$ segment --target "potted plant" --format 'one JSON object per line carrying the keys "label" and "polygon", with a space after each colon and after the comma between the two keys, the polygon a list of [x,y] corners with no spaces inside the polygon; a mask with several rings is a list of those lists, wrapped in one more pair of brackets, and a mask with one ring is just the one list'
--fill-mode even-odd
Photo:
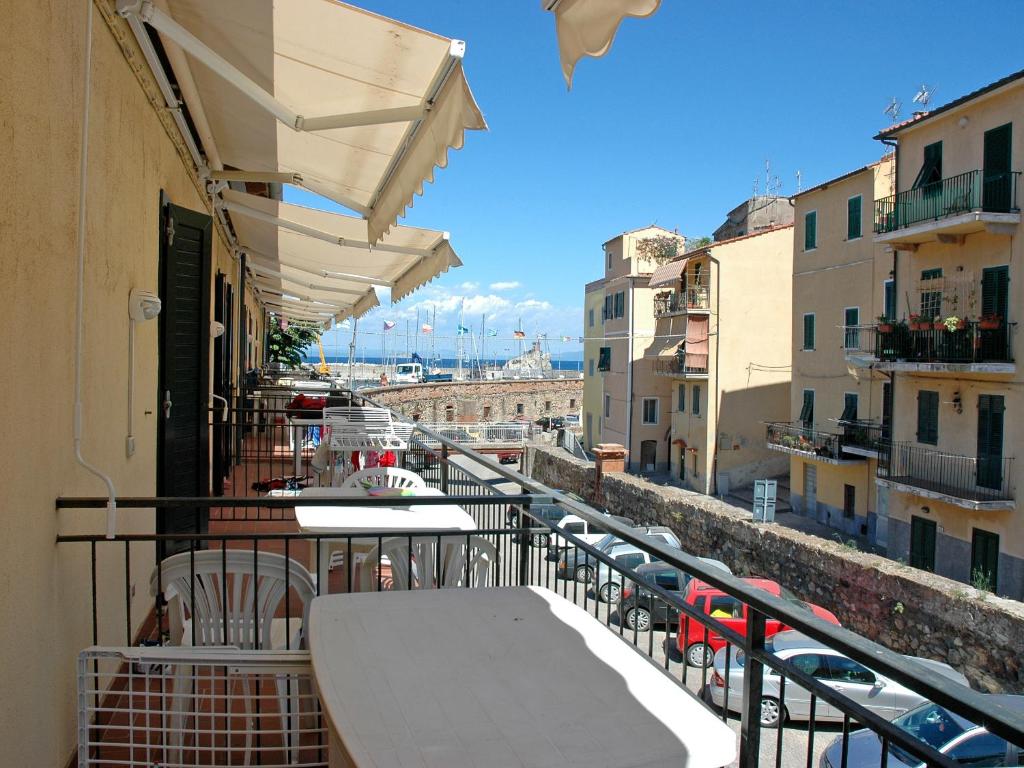
{"label": "potted plant", "polygon": [[892,320],[883,314],[877,318],[877,330],[881,333],[892,333],[895,328]]}
{"label": "potted plant", "polygon": [[958,330],[964,330],[967,321],[966,318],[962,318],[952,315],[941,321],[941,325],[937,323],[936,328],[942,328],[948,332],[952,332]]}
{"label": "potted plant", "polygon": [[911,330],[919,331],[924,330],[930,330],[932,327],[932,321],[922,319],[920,315],[912,312],[909,316],[909,323]]}
{"label": "potted plant", "polygon": [[998,330],[1002,324],[1002,316],[995,314],[986,314],[981,316],[978,325],[981,330]]}

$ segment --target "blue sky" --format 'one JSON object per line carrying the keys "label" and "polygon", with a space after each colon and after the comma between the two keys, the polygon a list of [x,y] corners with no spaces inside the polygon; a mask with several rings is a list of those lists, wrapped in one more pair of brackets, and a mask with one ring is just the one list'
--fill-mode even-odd
{"label": "blue sky", "polygon": [[[572,91],[567,93],[559,65],[553,21],[536,0],[355,0],[359,6],[467,43],[464,68],[490,130],[468,134],[464,149],[450,154],[449,166],[437,172],[401,223],[449,231],[464,264],[395,306],[375,310],[359,326],[377,332],[385,318],[404,322],[438,305],[438,336],[454,334],[459,296],[466,299],[467,317],[477,328],[485,310],[502,336],[508,336],[520,316],[528,333],[545,332],[551,337],[582,334],[583,285],[601,275],[601,244],[618,233],[653,222],[688,235],[711,234],[729,210],[751,194],[757,178],[763,191],[766,159],[785,194],[795,193],[798,170],[805,188],[879,158],[882,146],[870,138],[889,121],[882,111],[893,96],[903,101],[902,117],[910,116],[912,97],[923,82],[935,87],[934,107],[1024,67],[1019,31],[1024,28],[1024,2],[786,2],[764,3],[665,0],[653,18],[625,20],[608,56],[579,63]],[[289,189],[288,201],[328,207],[306,192]],[[348,345],[332,333],[324,342],[330,349]],[[369,351],[380,348],[379,338],[366,338]]]}

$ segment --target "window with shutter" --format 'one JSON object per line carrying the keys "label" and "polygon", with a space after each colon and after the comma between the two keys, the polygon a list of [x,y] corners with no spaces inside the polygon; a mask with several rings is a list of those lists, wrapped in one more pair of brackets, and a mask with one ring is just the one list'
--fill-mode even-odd
{"label": "window with shutter", "polygon": [[805,239],[804,250],[809,251],[816,248],[816,211],[811,211],[805,214],[804,231]]}
{"label": "window with shutter", "polygon": [[922,270],[921,277],[920,310],[921,319],[930,320],[941,316],[942,308],[942,280],[943,273],[941,268]]}
{"label": "window with shutter", "polygon": [[935,557],[937,525],[935,521],[912,515],[910,550],[910,566],[932,572],[935,570]]}
{"label": "window with shutter", "polygon": [[891,279],[884,281],[883,287],[884,315],[888,320],[896,320],[896,308],[895,281]]}
{"label": "window with shutter", "polygon": [[1005,399],[1000,395],[979,395],[978,408],[977,465],[976,481],[979,486],[995,490],[1001,490],[1003,478],[1002,466]]}
{"label": "window with shutter", "polygon": [[859,307],[845,308],[844,315],[844,348],[850,350],[859,349],[860,333],[859,328],[860,320]]}
{"label": "window with shutter", "polygon": [[622,318],[624,315],[624,311],[625,301],[624,292],[619,292],[615,294],[614,301],[614,318]]}
{"label": "window with shutter", "polygon": [[840,422],[853,421],[857,420],[858,402],[858,393],[844,393],[844,408],[840,417]]}
{"label": "window with shutter", "polygon": [[862,234],[862,197],[859,195],[848,199],[848,226],[847,239],[852,240],[860,238]]}
{"label": "window with shutter", "polygon": [[987,580],[989,589],[994,593],[997,589],[998,561],[999,553],[999,535],[979,529],[974,529],[972,535],[971,578],[972,582]]}
{"label": "window with shutter", "polygon": [[1014,201],[1013,188],[1014,181],[1011,169],[1012,142],[1011,138],[1012,124],[1007,124],[986,131],[984,135],[982,203],[984,211],[1009,212]]}
{"label": "window with shutter", "polygon": [[918,394],[917,441],[923,443],[937,445],[938,439],[938,417],[939,393],[934,391],[920,390]]}
{"label": "window with shutter", "polygon": [[921,170],[915,180],[913,188],[921,187],[942,180],[942,141],[924,146],[924,158]]}
{"label": "window with shutter", "polygon": [[700,385],[695,384],[692,388],[692,411],[693,415],[700,416],[700,398],[701,390]]}
{"label": "window with shutter", "polygon": [[681,383],[678,387],[678,399],[677,410],[681,413],[685,412],[686,404],[686,385]]}
{"label": "window with shutter", "polygon": [[601,347],[599,351],[598,370],[601,371],[609,371],[610,367],[611,347]]}
{"label": "window with shutter", "polygon": [[813,350],[815,342],[815,316],[812,312],[803,316],[803,350]]}
{"label": "window with shutter", "polygon": [[805,428],[809,429],[813,427],[814,415],[814,390],[803,390],[803,400],[799,420]]}
{"label": "window with shutter", "polygon": [[982,301],[981,312],[983,316],[999,317],[1005,319],[1008,313],[1008,296],[1009,266],[1003,266],[985,268],[982,272]]}

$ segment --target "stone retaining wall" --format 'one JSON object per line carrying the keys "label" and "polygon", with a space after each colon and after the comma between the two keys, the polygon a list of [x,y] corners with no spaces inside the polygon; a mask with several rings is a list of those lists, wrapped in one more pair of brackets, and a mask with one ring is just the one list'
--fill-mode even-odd
{"label": "stone retaining wall", "polygon": [[671,487],[656,485],[636,476],[619,473],[604,476],[600,496],[594,493],[595,465],[577,460],[561,450],[538,447],[530,449],[531,476],[552,487],[571,491],[639,522],[672,526],[688,553],[720,559],[741,576],[757,575],[778,580],[802,598],[829,607],[846,627],[900,653],[928,657],[947,662],[964,673],[978,690],[1024,693],[1024,604],[976,592],[969,586],[779,525],[754,525],[747,511],[706,496]]}
{"label": "stone retaining wall", "polygon": [[[363,391],[368,397],[405,415],[430,423],[449,421],[459,422],[508,421],[523,418],[531,422],[543,416],[561,416],[580,412],[583,389],[583,379],[566,379],[511,380],[431,383],[377,388]],[[523,413],[517,412],[521,404]]]}

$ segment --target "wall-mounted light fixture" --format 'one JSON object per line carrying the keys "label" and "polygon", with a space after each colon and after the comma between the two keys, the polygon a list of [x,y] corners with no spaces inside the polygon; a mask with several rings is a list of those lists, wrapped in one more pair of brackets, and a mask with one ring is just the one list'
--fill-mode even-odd
{"label": "wall-mounted light fixture", "polygon": [[133,432],[134,383],[134,350],[135,328],[138,323],[147,321],[155,318],[159,315],[162,306],[160,298],[156,294],[138,289],[132,289],[129,298],[129,374],[128,397],[128,426],[125,446],[126,456],[130,458],[135,453],[135,440]]}

